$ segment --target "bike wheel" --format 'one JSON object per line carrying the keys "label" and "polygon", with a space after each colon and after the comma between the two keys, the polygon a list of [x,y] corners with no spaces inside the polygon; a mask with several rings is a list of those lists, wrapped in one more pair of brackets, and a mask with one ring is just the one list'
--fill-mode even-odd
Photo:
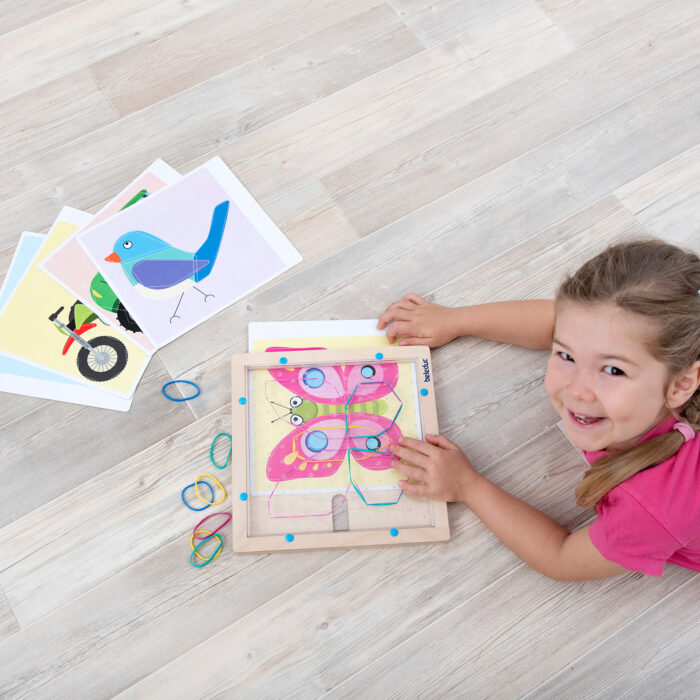
{"label": "bike wheel", "polygon": [[120,374],[126,366],[128,355],[126,347],[123,343],[115,338],[107,336],[99,336],[88,341],[96,352],[100,353],[102,357],[98,358],[86,348],[81,348],[78,353],[77,360],[77,366],[80,373],[85,377],[93,381],[102,382],[110,380]]}

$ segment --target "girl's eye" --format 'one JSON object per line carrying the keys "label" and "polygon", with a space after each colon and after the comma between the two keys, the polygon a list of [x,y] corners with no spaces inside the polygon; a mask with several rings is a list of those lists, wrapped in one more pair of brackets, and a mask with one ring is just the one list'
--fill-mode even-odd
{"label": "girl's eye", "polygon": [[626,373],[620,369],[616,367],[612,366],[605,366],[603,370],[604,372],[609,374],[613,376],[622,376]]}
{"label": "girl's eye", "polygon": [[566,361],[573,361],[574,359],[571,355],[563,351],[560,351],[557,353],[560,358]]}

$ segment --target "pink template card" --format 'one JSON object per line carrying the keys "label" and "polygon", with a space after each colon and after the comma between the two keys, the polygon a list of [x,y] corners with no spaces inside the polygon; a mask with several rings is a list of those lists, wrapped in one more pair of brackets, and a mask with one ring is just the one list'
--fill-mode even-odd
{"label": "pink template card", "polygon": [[[150,355],[156,349],[144,334],[128,308],[113,292],[101,277],[95,265],[78,243],[77,234],[87,230],[116,214],[131,200],[145,191],[146,197],[181,179],[180,174],[159,158],[97,213],[90,223],[70,238],[40,264],[41,269],[72,293],[97,314],[105,322],[128,336],[131,341]],[[142,196],[132,207],[144,200]]]}
{"label": "pink template card", "polygon": [[216,157],[168,187],[79,234],[78,240],[110,286],[157,348],[161,347],[278,275],[301,260],[301,256],[221,159]]}

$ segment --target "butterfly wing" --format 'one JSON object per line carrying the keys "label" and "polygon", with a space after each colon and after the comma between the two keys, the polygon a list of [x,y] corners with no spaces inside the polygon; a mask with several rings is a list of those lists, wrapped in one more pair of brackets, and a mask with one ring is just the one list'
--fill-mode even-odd
{"label": "butterfly wing", "polygon": [[348,430],[349,442],[348,447],[352,456],[362,467],[372,470],[385,470],[393,467],[395,457],[387,450],[391,444],[397,444],[402,434],[399,426],[386,417],[362,413],[348,414]]}
{"label": "butterfly wing", "polygon": [[331,476],[338,470],[346,455],[348,443],[346,433],[345,418],[343,414],[332,414],[313,419],[301,427],[295,429],[282,439],[270,454],[266,467],[267,479],[273,482],[312,477],[319,478]]}
{"label": "butterfly wing", "polygon": [[289,367],[283,365],[268,370],[277,382],[294,394],[303,398],[320,403],[331,404],[341,404],[345,402],[345,378],[342,366],[304,367]]}
{"label": "butterfly wing", "polygon": [[346,365],[344,368],[345,380],[348,396],[352,394],[352,404],[370,401],[387,395],[394,389],[398,380],[399,369],[397,363],[365,363],[367,364]]}

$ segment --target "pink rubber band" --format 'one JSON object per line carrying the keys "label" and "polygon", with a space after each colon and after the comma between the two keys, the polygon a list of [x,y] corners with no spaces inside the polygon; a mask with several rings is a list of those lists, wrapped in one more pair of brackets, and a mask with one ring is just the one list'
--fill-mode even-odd
{"label": "pink rubber band", "polygon": [[674,424],[673,428],[681,432],[685,439],[685,443],[691,440],[695,437],[695,433],[693,429],[688,423],[678,422]]}

